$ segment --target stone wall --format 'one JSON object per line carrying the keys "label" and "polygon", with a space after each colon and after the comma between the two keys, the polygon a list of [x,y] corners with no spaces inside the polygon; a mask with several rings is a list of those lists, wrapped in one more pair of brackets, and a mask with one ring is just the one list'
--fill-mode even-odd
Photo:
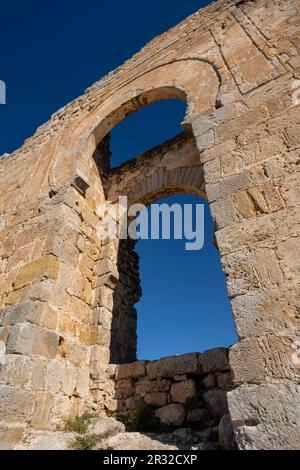
{"label": "stone wall", "polygon": [[[99,223],[106,219],[101,208],[116,204],[117,196],[135,187],[134,200],[148,203],[174,192],[193,192],[207,198],[215,224],[215,235],[221,258],[239,341],[230,351],[229,360],[236,388],[228,393],[228,403],[239,448],[299,448],[299,388],[299,199],[300,117],[299,90],[300,69],[299,54],[300,41],[299,0],[258,0],[254,1],[218,0],[152,41],[123,65],[96,83],[80,97],[60,110],[14,153],[0,159],[0,404],[1,433],[12,433],[17,440],[25,428],[54,429],[65,415],[73,416],[87,409],[98,411],[115,407],[109,363],[112,351],[112,327],[118,344],[119,327],[124,319],[127,350],[117,352],[122,361],[135,355],[135,313],[133,304],[138,295],[137,278],[131,276],[124,292],[126,274],[119,265],[119,240],[106,240],[98,236]],[[119,169],[109,170],[109,131],[130,114],[147,105],[166,98],[184,99],[187,104],[183,136],[155,150],[150,164],[144,156]],[[126,298],[126,310],[118,308],[118,288]],[[188,159],[184,148],[190,148]]]}
{"label": "stone wall", "polygon": [[[115,397],[118,403],[118,411],[121,416],[135,415],[141,412],[145,407],[149,407],[158,421],[155,433],[175,431],[175,435],[193,436],[201,436],[217,448],[235,448],[235,442],[228,412],[226,393],[234,388],[228,360],[228,350],[224,348],[217,348],[201,353],[194,353],[163,358],[155,361],[139,361],[129,364],[117,365],[115,373]],[[140,425],[147,428],[147,423],[142,422]],[[176,434],[176,429],[181,429],[181,431]]]}

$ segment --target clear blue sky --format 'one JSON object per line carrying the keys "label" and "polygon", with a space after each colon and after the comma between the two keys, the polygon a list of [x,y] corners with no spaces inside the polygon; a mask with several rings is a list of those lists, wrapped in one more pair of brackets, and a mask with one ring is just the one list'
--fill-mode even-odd
{"label": "clear blue sky", "polygon": [[[7,105],[0,105],[0,154],[13,151],[58,109],[79,95],[96,80],[118,66],[154,37],[175,25],[184,18],[209,2],[201,0],[155,0],[141,2],[136,0],[105,2],[90,0],[78,2],[52,0],[51,2],[21,1],[2,2],[0,38],[1,50],[0,79],[7,83]],[[139,241],[137,247],[141,260],[141,271],[143,295],[137,306],[139,314],[138,333],[138,355],[149,359],[165,355],[200,350],[220,345],[228,345],[236,341],[231,313],[218,253],[212,243],[213,231],[212,221],[206,203],[206,241],[204,249],[198,252],[185,252],[183,241]],[[172,100],[155,104],[138,112],[119,125],[112,133],[113,165],[117,165],[131,157],[164,141],[181,131],[180,125],[185,111],[185,103]],[[169,198],[171,202],[200,202],[198,198],[186,195]]]}

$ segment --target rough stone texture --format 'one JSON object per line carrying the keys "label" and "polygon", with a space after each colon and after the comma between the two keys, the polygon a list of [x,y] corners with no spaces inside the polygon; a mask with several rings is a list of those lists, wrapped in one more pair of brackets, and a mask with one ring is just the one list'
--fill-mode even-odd
{"label": "rough stone texture", "polygon": [[[115,395],[113,378],[109,372],[109,363],[130,363],[136,360],[136,303],[141,295],[134,241],[99,239],[99,226],[108,216],[102,206],[115,208],[119,195],[129,195],[129,201],[149,203],[171,194],[191,193],[208,198],[216,228],[215,236],[226,278],[235,323],[240,342],[232,348],[229,359],[235,385],[241,386],[229,394],[229,406],[239,447],[271,448],[296,446],[297,428],[288,407],[297,400],[293,384],[299,382],[299,227],[299,127],[300,123],[299,88],[299,0],[258,0],[254,1],[218,0],[152,41],[123,65],[96,83],[80,97],[60,110],[16,151],[0,159],[0,330],[1,352],[0,419],[9,424],[20,422],[51,429],[58,425],[63,415],[74,416],[88,408],[92,410],[115,409],[120,405]],[[109,132],[126,117],[146,105],[167,98],[180,98],[188,103],[182,134],[115,169],[110,168]],[[148,365],[140,378],[173,380],[176,375],[188,375],[187,380],[198,374],[202,364],[197,355],[189,355],[170,370],[170,358]],[[241,427],[242,417],[234,419],[236,397],[240,393],[241,409],[246,416],[249,403],[256,403],[261,425]],[[276,399],[263,400],[257,390],[273,391],[277,386]],[[167,390],[146,390],[140,396]],[[286,400],[278,390],[289,388]]]}
{"label": "rough stone texture", "polygon": [[165,377],[170,377],[178,375],[190,373],[190,374],[195,373],[196,375],[199,369],[198,358],[197,354],[188,354],[175,357],[177,356],[172,356],[165,358],[152,362],[147,365],[147,373],[150,379],[160,378]]}
{"label": "rough stone texture", "polygon": [[296,384],[278,384],[251,385],[240,387],[228,393],[229,403],[229,409],[237,441],[241,449],[251,450],[260,449],[285,449],[298,450],[300,439],[300,418],[299,397],[300,387]]}
{"label": "rough stone texture", "polygon": [[218,430],[219,432],[219,439],[221,448],[228,450],[236,449],[236,445],[233,428],[231,418],[229,414],[225,414],[227,415],[223,415],[220,421]]}
{"label": "rough stone texture", "polygon": [[162,425],[174,426],[178,426],[180,427],[184,423],[185,417],[185,411],[182,405],[178,404],[169,404],[156,410],[155,414],[159,419]]}
{"label": "rough stone texture", "polygon": [[76,435],[72,433],[58,432],[40,432],[27,437],[26,441],[16,445],[13,450],[71,450],[70,446]]}
{"label": "rough stone texture", "polygon": [[17,425],[19,424],[14,425],[0,424],[0,450],[10,450],[14,449],[15,445],[22,439],[25,428],[25,425]]}
{"label": "rough stone texture", "polygon": [[94,418],[91,423],[88,429],[88,433],[97,435],[98,436],[102,438],[121,433],[125,431],[125,425],[119,421],[113,418]]}
{"label": "rough stone texture", "polygon": [[178,383],[174,383],[171,387],[170,392],[172,401],[174,402],[181,403],[185,403],[188,399],[193,397],[196,396],[197,392],[197,386],[196,381],[192,380],[187,380]]}
{"label": "rough stone texture", "polygon": [[172,445],[168,445],[151,438],[140,433],[135,432],[133,433],[122,433],[104,440],[100,443],[95,446],[93,450],[178,450],[178,447]]}

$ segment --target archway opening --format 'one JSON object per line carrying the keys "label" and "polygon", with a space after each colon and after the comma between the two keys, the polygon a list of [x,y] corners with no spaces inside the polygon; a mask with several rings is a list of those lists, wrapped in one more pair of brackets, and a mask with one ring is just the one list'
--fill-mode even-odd
{"label": "archway opening", "polygon": [[[203,230],[196,222],[196,205],[203,205],[204,213],[204,243],[202,249],[186,250],[186,244],[190,241],[184,234],[182,239],[174,239],[174,216],[171,221],[171,236],[169,240],[165,240],[161,237],[157,240],[150,239],[137,241],[136,250],[140,260],[139,269],[141,279],[142,295],[136,305],[137,311],[137,358],[153,360],[162,357],[196,351],[202,351],[216,347],[227,347],[236,342],[237,340],[229,299],[227,294],[225,276],[222,270],[219,252],[214,242],[214,226],[207,201],[198,196],[187,194],[179,194],[158,200],[153,204],[166,204],[171,208],[174,204],[181,207],[184,215],[184,207],[191,206],[193,230]],[[146,209],[150,217],[151,205]],[[184,227],[188,233],[190,228]]]}
{"label": "archway opening", "polygon": [[186,111],[186,105],[185,101],[177,99],[163,99],[165,100],[155,102],[145,107],[130,115],[120,123],[112,129],[110,136],[110,149],[111,153],[110,166],[114,168],[136,156],[168,140],[178,134],[182,132],[181,124],[184,119]]}
{"label": "archway opening", "polygon": [[[226,289],[225,277],[222,271],[219,252],[214,242],[214,226],[208,204],[203,198],[189,194],[178,194],[155,200],[145,211],[148,222],[148,237],[137,241],[125,240],[120,241],[118,265],[120,278],[115,290],[111,345],[111,363],[131,362],[137,359],[153,360],[162,357],[196,351],[200,352],[215,347],[227,347],[236,342],[237,338],[229,300]],[[185,208],[189,205],[192,215],[192,227],[183,227],[183,239],[176,239],[175,216],[171,212],[170,223],[170,239],[163,239],[162,228],[159,227],[159,239],[151,239],[152,225],[151,209],[156,204],[165,204],[171,208],[175,205],[181,209],[183,219]],[[187,251],[186,246],[191,240],[190,231],[203,230],[203,248]],[[203,228],[196,220],[196,205],[203,207]]]}

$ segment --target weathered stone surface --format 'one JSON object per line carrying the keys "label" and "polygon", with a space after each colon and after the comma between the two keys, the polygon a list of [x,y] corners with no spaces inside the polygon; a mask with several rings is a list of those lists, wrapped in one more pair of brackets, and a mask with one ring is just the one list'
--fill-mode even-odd
{"label": "weathered stone surface", "polygon": [[226,348],[216,348],[203,352],[199,357],[199,361],[201,366],[201,370],[205,373],[213,372],[218,371],[225,371],[229,370],[229,366],[227,350]]}
{"label": "weathered stone surface", "polygon": [[116,372],[116,378],[118,379],[135,378],[143,376],[146,374],[146,361],[138,361],[128,364],[123,364],[118,366]]}
{"label": "weathered stone surface", "polygon": [[10,422],[26,422],[32,415],[34,410],[35,400],[34,394],[28,391],[23,390],[19,390],[11,386],[4,385],[0,385],[0,415],[3,420]]}
{"label": "weathered stone surface", "polygon": [[202,381],[203,385],[207,388],[213,388],[215,385],[216,381],[215,377],[211,372],[204,377]]}
{"label": "weathered stone surface", "polygon": [[164,444],[159,441],[153,439],[140,433],[135,432],[133,433],[122,433],[104,440],[95,446],[93,450],[178,450],[177,446]]}
{"label": "weathered stone surface", "polygon": [[33,355],[41,356],[50,359],[54,358],[58,352],[59,338],[57,334],[49,330],[25,323],[19,323],[13,327],[7,343],[7,351],[10,353]]}
{"label": "weathered stone surface", "polygon": [[203,395],[206,402],[213,415],[216,416],[220,417],[227,413],[228,411],[227,401],[226,396],[226,392],[221,390],[216,389],[212,389],[205,392]]}
{"label": "weathered stone surface", "polygon": [[167,404],[167,394],[164,392],[153,392],[146,395],[145,395],[144,399],[145,403],[158,407],[161,407]]}
{"label": "weathered stone surface", "polygon": [[223,448],[228,450],[236,448],[236,444],[231,419],[229,414],[224,414],[226,415],[223,415],[219,423],[219,438],[220,446]]}
{"label": "weathered stone surface", "polygon": [[154,379],[160,377],[171,377],[177,375],[197,373],[199,369],[198,357],[197,354],[188,354],[180,356],[173,356],[149,363],[147,366],[147,372],[150,379]]}
{"label": "weathered stone surface", "polygon": [[193,409],[188,410],[187,417],[187,421],[190,422],[198,422],[201,424],[213,424],[213,420],[210,414],[207,409],[195,408],[191,408]]}
{"label": "weathered stone surface", "polygon": [[155,415],[160,419],[161,424],[165,425],[174,426],[181,426],[183,423],[185,419],[185,411],[182,405],[178,404],[169,404],[155,411]]}
{"label": "weathered stone surface", "polygon": [[250,385],[240,387],[232,391],[228,392],[228,404],[231,417],[235,432],[236,441],[240,449],[252,450],[259,449],[273,450],[288,449],[295,450],[299,449],[300,423],[300,410],[299,406],[300,390],[299,385],[290,383],[278,383],[274,384]]}
{"label": "weathered stone surface", "polygon": [[31,422],[32,427],[36,429],[48,429],[50,422],[50,415],[51,407],[53,402],[52,395],[48,392],[38,392],[36,395],[36,403],[34,413]]}
{"label": "weathered stone surface", "polygon": [[197,392],[197,386],[196,381],[192,380],[188,380],[177,383],[175,383],[171,386],[170,395],[171,393],[171,398],[173,402],[181,403],[185,403],[188,399],[193,397],[196,396]]}
{"label": "weathered stone surface", "polygon": [[0,450],[10,450],[14,449],[15,445],[22,439],[24,433],[25,427],[25,425],[21,425],[1,424],[0,427]]}
{"label": "weathered stone surface", "polygon": [[42,432],[40,433],[36,433],[29,437],[28,440],[30,442],[23,442],[15,446],[15,450],[71,450],[71,445],[76,435],[72,433],[60,432]]}
{"label": "weathered stone surface", "polygon": [[136,383],[135,388],[136,393],[141,396],[145,396],[147,393],[158,392],[164,392],[169,390],[171,384],[170,380],[166,379],[160,379],[150,380],[147,378],[140,380]]}
{"label": "weathered stone surface", "polygon": [[109,436],[113,436],[120,433],[125,432],[125,425],[119,421],[113,418],[109,417],[104,417],[102,418],[96,418],[92,419],[91,423],[88,429],[88,433],[97,435],[101,438],[106,438]]}

